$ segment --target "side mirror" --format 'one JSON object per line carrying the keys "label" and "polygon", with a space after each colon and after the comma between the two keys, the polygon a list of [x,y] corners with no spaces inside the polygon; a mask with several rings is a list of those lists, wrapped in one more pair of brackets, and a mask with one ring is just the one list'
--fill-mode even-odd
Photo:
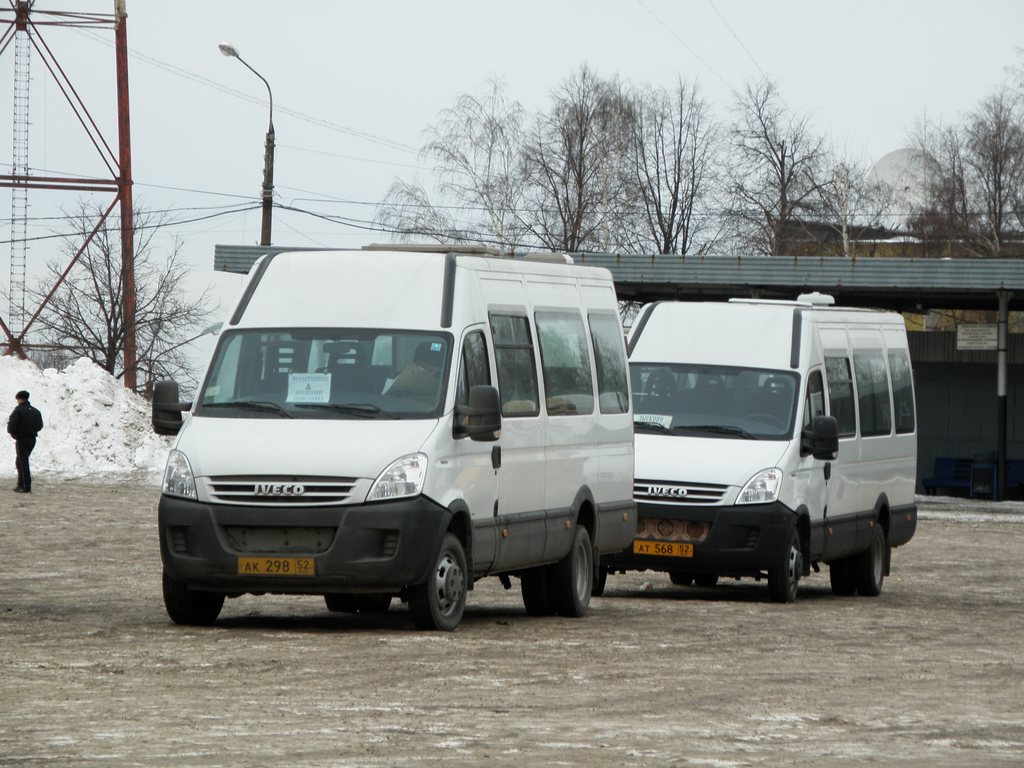
{"label": "side mirror", "polygon": [[497,389],[490,385],[476,385],[470,388],[468,405],[456,405],[454,433],[455,438],[467,436],[476,441],[494,441],[499,438],[501,427],[501,405]]}
{"label": "side mirror", "polygon": [[163,380],[154,383],[152,407],[152,421],[154,432],[161,435],[174,435],[178,433],[182,425],[182,419],[181,412],[191,410],[192,402],[179,402],[179,385],[173,380]]}
{"label": "side mirror", "polygon": [[817,416],[812,419],[810,428],[803,430],[802,435],[801,453],[805,455],[810,454],[816,459],[831,461],[837,458],[839,448],[838,435],[838,422],[833,416]]}

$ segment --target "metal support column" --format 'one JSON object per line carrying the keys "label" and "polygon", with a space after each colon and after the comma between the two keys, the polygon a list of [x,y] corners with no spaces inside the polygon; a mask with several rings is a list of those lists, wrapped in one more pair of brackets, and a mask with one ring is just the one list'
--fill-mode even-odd
{"label": "metal support column", "polygon": [[998,301],[997,350],[997,421],[998,426],[997,449],[997,488],[996,499],[1003,500],[1006,496],[1007,436],[1007,371],[1008,329],[1008,307],[1012,293],[1001,289],[997,294]]}

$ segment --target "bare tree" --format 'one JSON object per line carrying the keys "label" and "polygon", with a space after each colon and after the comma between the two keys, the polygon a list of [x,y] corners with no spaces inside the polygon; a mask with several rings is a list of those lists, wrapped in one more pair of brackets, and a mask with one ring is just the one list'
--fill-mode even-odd
{"label": "bare tree", "polygon": [[973,223],[969,212],[964,147],[961,130],[957,127],[934,125],[926,117],[915,130],[914,143],[918,150],[935,161],[930,174],[925,179],[925,201],[913,211],[909,228],[927,243],[934,241],[947,243],[969,241]]}
{"label": "bare tree", "polygon": [[[441,112],[437,124],[429,128],[421,156],[433,164],[436,186],[435,204],[421,183],[395,180],[376,215],[376,220],[406,240],[425,236],[441,241],[474,241],[495,244],[513,251],[525,235],[521,219],[524,189],[520,160],[521,133],[523,110],[520,104],[506,98],[502,80],[489,80],[479,95],[465,94],[459,96],[454,105]],[[452,210],[459,212],[459,220],[452,214]]]}
{"label": "bare tree", "polygon": [[[116,377],[123,377],[126,326],[122,304],[123,281],[119,219],[107,218],[61,282],[60,277],[88,233],[92,231],[103,212],[83,204],[67,217],[73,231],[62,238],[62,260],[48,260],[45,274],[27,292],[40,305],[55,284],[57,288],[40,313],[35,325],[43,343],[90,359]],[[153,239],[163,222],[163,214],[139,210],[134,213],[135,231],[136,338],[139,380],[148,389],[156,378],[176,378],[188,388],[196,386],[196,372],[183,347],[209,320],[212,312],[207,289],[194,298],[186,295],[185,285],[188,269],[181,257],[181,242],[175,240],[169,254],[158,256]]]}
{"label": "bare tree", "polygon": [[708,105],[699,95],[696,83],[689,84],[680,79],[674,90],[647,88],[635,92],[632,128],[630,180],[632,195],[639,214],[631,230],[630,251],[686,255],[694,249],[701,253],[715,242],[718,235],[707,227],[707,201],[714,181],[720,132],[718,124],[712,119]]}
{"label": "bare tree", "polygon": [[894,201],[894,191],[883,181],[872,177],[865,165],[845,157],[837,157],[826,161],[825,167],[832,167],[832,177],[821,183],[819,204],[821,221],[840,238],[843,256],[850,257],[855,255],[853,244],[856,240],[863,239],[866,233],[879,233],[887,228],[887,215],[892,212]]}
{"label": "bare tree", "polygon": [[1006,88],[1001,88],[985,99],[959,124],[948,126],[934,125],[924,119],[914,135],[917,146],[935,158],[937,169],[928,185],[926,203],[915,213],[913,228],[924,237],[958,243],[968,254],[982,257],[1003,255],[1008,238],[1019,241],[1024,224],[1024,114],[1020,96]]}
{"label": "bare tree", "polygon": [[790,251],[804,221],[815,218],[819,213],[820,192],[823,182],[824,139],[812,132],[808,119],[789,115],[775,84],[768,79],[749,84],[734,106],[735,120],[730,130],[732,157],[726,193],[728,198],[727,212],[738,225],[738,237],[743,244],[758,253],[769,255],[783,255]]}
{"label": "bare tree", "polygon": [[614,224],[624,199],[620,180],[629,137],[630,106],[617,81],[604,81],[584,64],[555,90],[551,111],[538,117],[525,139],[523,159],[530,200],[526,213],[529,228],[534,238],[546,248],[568,252],[612,249]]}
{"label": "bare tree", "polygon": [[1004,88],[983,100],[976,111],[968,119],[964,133],[966,144],[966,165],[970,181],[972,204],[979,212],[974,230],[982,252],[995,256],[1001,255],[1011,222],[1016,220],[1019,235],[1021,203],[1024,198],[1024,119],[1019,102]]}

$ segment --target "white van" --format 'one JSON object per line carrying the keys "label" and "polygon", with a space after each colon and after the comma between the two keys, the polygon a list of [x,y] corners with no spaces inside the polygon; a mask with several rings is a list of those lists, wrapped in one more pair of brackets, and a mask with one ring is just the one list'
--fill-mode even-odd
{"label": "white van", "polygon": [[181,403],[175,382],[159,382],[153,401],[155,431],[178,435],[167,464],[158,511],[165,605],[174,622],[200,625],[215,622],[225,598],[247,593],[323,594],[331,611],[383,611],[399,595],[419,628],[454,630],[475,580],[487,575],[518,576],[528,613],[579,616],[588,608],[598,557],[632,542],[636,521],[632,497],[633,431],[625,353],[612,278],[607,270],[574,265],[566,256],[548,254],[516,261],[479,248],[452,246],[371,246],[363,250],[291,252],[265,256],[252,268],[243,296],[225,324],[195,403]]}
{"label": "white van", "polygon": [[674,584],[713,586],[721,576],[766,578],[772,601],[793,602],[800,578],[827,562],[835,594],[878,595],[890,566],[891,548],[906,544],[915,533],[917,514],[914,498],[917,441],[913,382],[904,320],[897,313],[832,307],[832,297],[811,293],[792,301],[735,300],[715,303],[660,302],[643,307],[631,331],[628,344],[636,427],[635,498],[638,503],[637,537],[627,550],[604,559],[597,591],[610,571],[651,570],[668,572]]}

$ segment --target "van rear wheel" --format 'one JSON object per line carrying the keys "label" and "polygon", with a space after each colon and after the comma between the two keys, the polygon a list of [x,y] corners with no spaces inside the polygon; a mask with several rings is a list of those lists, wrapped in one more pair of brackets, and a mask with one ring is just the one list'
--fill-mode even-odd
{"label": "van rear wheel", "polygon": [[885,563],[888,545],[886,539],[884,529],[876,523],[872,531],[871,543],[868,549],[853,558],[852,568],[853,576],[857,591],[860,595],[874,597],[881,593],[885,574]]}
{"label": "van rear wheel", "polygon": [[409,588],[409,608],[415,625],[418,629],[452,631],[457,627],[461,620],[465,607],[467,595],[467,571],[465,555],[461,542],[449,532],[444,538],[432,568],[425,583]]}
{"label": "van rear wheel", "polygon": [[853,571],[851,558],[846,557],[829,563],[829,569],[830,581],[833,594],[840,596],[851,596],[855,594],[856,588],[853,577]]}
{"label": "van rear wheel", "polygon": [[674,571],[670,571],[669,574],[670,580],[672,584],[680,586],[689,586],[693,584],[694,580],[694,575],[688,572]]}
{"label": "van rear wheel", "polygon": [[777,603],[791,603],[795,601],[802,569],[802,554],[800,548],[800,540],[798,532],[794,530],[791,536],[790,544],[776,565],[768,570],[768,581],[769,593],[771,601]]}
{"label": "van rear wheel", "polygon": [[576,524],[571,547],[567,555],[552,567],[549,584],[552,600],[558,614],[567,617],[579,617],[585,614],[591,598],[594,571],[593,566],[593,551],[589,534],[586,527]]}
{"label": "van rear wheel", "polygon": [[225,598],[224,593],[208,592],[188,589],[187,585],[172,578],[164,570],[162,578],[163,595],[166,611],[174,623],[183,625],[200,626],[209,626],[215,622],[223,606]]}
{"label": "van rear wheel", "polygon": [[609,573],[609,569],[608,566],[598,566],[594,582],[591,593],[594,596],[598,597],[603,596]]}
{"label": "van rear wheel", "polygon": [[546,616],[553,615],[555,611],[549,592],[548,584],[550,576],[548,566],[540,566],[524,570],[520,576],[522,597],[527,614],[531,616]]}

